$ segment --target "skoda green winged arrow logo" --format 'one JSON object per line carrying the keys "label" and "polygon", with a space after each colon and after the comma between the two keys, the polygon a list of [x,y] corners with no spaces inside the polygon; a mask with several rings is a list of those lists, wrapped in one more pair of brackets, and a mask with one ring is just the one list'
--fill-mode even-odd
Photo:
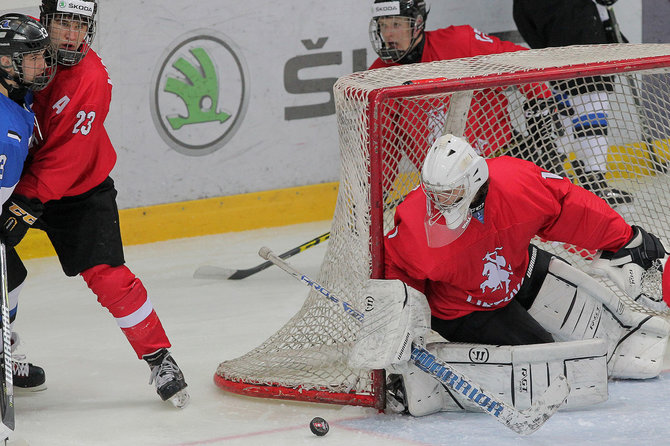
{"label": "skoda green winged arrow logo", "polygon": [[172,93],[180,97],[186,105],[188,116],[168,116],[167,119],[173,130],[180,129],[183,125],[216,121],[223,123],[232,116],[224,112],[217,112],[219,91],[219,83],[216,71],[210,57],[203,48],[196,47],[189,50],[201,66],[200,70],[181,56],[172,66],[183,74],[187,78],[183,80],[169,76],[166,80],[164,91]]}
{"label": "skoda green winged arrow logo", "polygon": [[153,119],[160,135],[167,144],[180,153],[191,156],[207,155],[223,147],[233,136],[243,119],[248,101],[248,91],[246,66],[230,40],[216,31],[208,30],[199,30],[180,37],[168,48],[154,77],[151,105]]}

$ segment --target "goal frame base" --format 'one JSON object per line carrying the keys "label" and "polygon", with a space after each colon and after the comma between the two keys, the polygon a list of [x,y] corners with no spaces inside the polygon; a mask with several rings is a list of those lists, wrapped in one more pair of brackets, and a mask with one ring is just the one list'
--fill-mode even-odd
{"label": "goal frame base", "polygon": [[292,388],[274,384],[255,384],[229,380],[217,374],[214,374],[214,383],[223,390],[240,395],[258,398],[265,398],[317,403],[334,404],[354,406],[372,407],[382,411],[385,406],[385,393],[384,389],[385,375],[385,370],[373,370],[373,381],[375,389],[372,393],[334,392],[323,389]]}

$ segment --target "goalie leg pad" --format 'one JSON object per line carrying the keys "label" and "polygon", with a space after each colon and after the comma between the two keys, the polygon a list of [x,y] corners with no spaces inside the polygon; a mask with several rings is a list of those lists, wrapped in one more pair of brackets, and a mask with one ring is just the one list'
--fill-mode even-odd
{"label": "goalie leg pad", "polygon": [[[496,346],[479,344],[439,343],[428,344],[428,349],[441,360],[453,366],[457,371],[461,371],[483,388],[496,395],[502,400],[520,410],[530,407],[535,398],[544,392],[555,377],[564,373],[572,390],[564,408],[573,409],[606,401],[608,397],[606,356],[607,346],[603,340],[592,340],[516,346]],[[402,375],[407,409],[412,416],[428,415],[440,411],[482,411],[482,405],[467,398],[468,388],[461,388],[459,392],[446,387],[411,363],[393,366],[386,372],[390,375],[398,373]]]}
{"label": "goalie leg pad", "polygon": [[[408,411],[411,415],[418,417],[432,414],[444,410],[445,403],[443,399],[446,391],[441,383],[428,374],[424,372],[411,362],[406,362],[392,365],[387,370],[387,375],[391,377],[393,375],[400,375],[402,382],[402,394],[404,409]],[[392,400],[392,398],[387,398],[387,401]]]}
{"label": "goalie leg pad", "polygon": [[558,340],[574,340],[598,338],[606,340],[608,347],[608,368],[610,376],[621,378],[650,378],[658,375],[670,331],[670,325],[662,318],[635,311],[614,294],[591,277],[566,263],[554,259],[550,264],[547,276],[529,312],[538,322]]}
{"label": "goalie leg pad", "polygon": [[354,368],[381,369],[393,364],[406,362],[410,359],[412,341],[424,338],[430,329],[430,310],[425,296],[420,292],[398,280],[381,280],[371,279],[364,284],[363,289],[366,304],[363,321],[355,342],[348,359],[350,366]]}
{"label": "goalie leg pad", "polygon": [[667,321],[657,316],[647,316],[639,325],[628,330],[626,334],[620,339],[609,361],[610,376],[618,378],[643,379],[657,377],[661,372],[668,340],[669,325]]}

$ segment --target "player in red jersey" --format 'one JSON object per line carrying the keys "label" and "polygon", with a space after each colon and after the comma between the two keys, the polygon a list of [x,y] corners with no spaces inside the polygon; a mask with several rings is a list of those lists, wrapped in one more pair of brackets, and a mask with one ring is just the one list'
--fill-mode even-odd
{"label": "player in red jersey", "polygon": [[[488,35],[467,25],[453,26],[432,31],[424,31],[428,11],[424,0],[408,0],[390,1],[374,0],[373,15],[370,25],[370,37],[373,48],[379,56],[369,68],[374,69],[404,64],[439,61],[483,55],[519,51],[527,48]],[[503,92],[504,88],[483,89],[474,93],[468,118],[465,136],[479,152],[487,156],[499,154],[506,148],[512,137],[512,130],[507,110],[508,101]],[[533,109],[538,111],[551,105],[546,101],[552,97],[552,91],[544,84],[528,84],[520,86],[521,92],[529,99]],[[430,118],[418,107],[409,103],[398,106],[396,122],[407,121],[413,130],[418,125],[431,132],[429,126],[420,126],[419,121],[431,122]],[[405,137],[401,131],[402,145],[412,147],[417,135]],[[553,124],[547,120],[545,132],[553,132]],[[413,159],[414,164],[420,167],[420,160]],[[409,153],[419,153],[414,148]]]}
{"label": "player in red jersey", "polygon": [[429,151],[422,168],[421,186],[410,193],[396,209],[395,226],[385,237],[385,278],[401,280],[426,295],[432,314],[431,328],[450,341],[505,345],[515,345],[552,342],[553,338],[528,312],[545,278],[552,255],[531,245],[531,239],[536,236],[612,253],[609,258],[625,258],[629,254],[634,262],[648,268],[651,261],[667,254],[657,237],[636,226],[632,227],[604,201],[592,193],[527,161],[509,157],[484,159],[463,139],[448,134],[437,139]]}
{"label": "player in red jersey", "polygon": [[[103,125],[109,110],[112,86],[106,69],[99,57],[90,47],[95,34],[97,3],[89,0],[43,0],[41,6],[41,20],[48,30],[58,54],[58,71],[52,83],[35,98],[34,108],[39,126],[36,146],[31,150],[29,162],[8,204],[18,205],[31,217],[9,229],[3,224],[2,231],[9,245],[16,245],[31,225],[45,231],[51,240],[65,274],[69,276],[81,275],[88,286],[97,296],[100,304],[109,310],[138,356],[148,362],[158,395],[178,407],[186,405],[189,399],[183,374],[168,350],[171,345],[142,283],[125,265],[114,183],[109,175],[116,161],[116,154]],[[25,267],[14,253],[9,264],[9,278],[25,276]],[[17,291],[22,281],[15,280],[11,289]]]}
{"label": "player in red jersey", "polygon": [[[509,52],[524,51],[528,48],[486,34],[468,25],[452,26],[431,31],[424,31],[428,11],[425,0],[399,0],[393,1],[375,0],[370,28],[370,37],[373,48],[379,56],[369,68],[374,69],[403,64],[438,61]],[[474,91],[464,136],[478,152],[486,156],[496,156],[504,153],[515,156],[520,152],[537,164],[559,175],[564,174],[555,143],[557,130],[554,121],[564,120],[568,112],[561,103],[556,101],[551,90],[546,84],[521,84],[518,89],[527,99],[524,108],[527,128],[532,140],[528,145],[522,140],[512,140],[515,136],[508,113],[508,101],[503,88],[493,88]],[[411,101],[402,104],[398,103],[392,121],[408,123],[404,125],[381,124],[389,139],[399,138],[395,145],[409,148],[405,153],[418,168],[422,162],[416,154],[423,153],[415,147],[417,140],[417,127],[426,132],[435,132],[428,123],[436,120]],[[613,205],[629,201],[622,192],[611,188],[600,177],[592,191]],[[385,159],[386,173],[394,177],[398,162],[390,157]],[[422,135],[429,145],[432,141],[430,136]],[[432,106],[430,113],[436,113]]]}
{"label": "player in red jersey", "polygon": [[[589,266],[596,271],[627,280],[632,267],[648,271],[658,260],[667,259],[667,251],[659,239],[638,226],[631,226],[604,201],[589,191],[526,160],[506,156],[484,159],[463,139],[449,134],[439,137],[429,149],[421,169],[421,183],[395,209],[394,227],[385,236],[384,280],[371,280],[364,285],[367,307],[359,338],[350,358],[356,366],[373,365],[387,370],[387,399],[390,410],[421,416],[443,410],[468,410],[461,393],[439,385],[409,360],[409,340],[422,344],[429,327],[449,342],[430,342],[426,348],[439,359],[447,355],[467,369],[479,385],[493,390],[514,405],[516,397],[529,391],[526,385],[520,393],[517,379],[488,362],[490,353],[493,362],[528,371],[530,361],[540,370],[561,369],[575,358],[573,348],[582,348],[579,358],[593,358],[594,362],[576,365],[586,373],[566,373],[569,379],[596,371],[588,380],[589,397],[572,405],[592,404],[606,399],[606,377],[645,379],[658,376],[670,333],[670,324],[663,318],[629,307],[617,295],[590,276],[530,242],[535,236],[603,251]],[[620,279],[617,283],[632,299],[631,292]],[[473,351],[485,351],[485,356],[472,355]]]}

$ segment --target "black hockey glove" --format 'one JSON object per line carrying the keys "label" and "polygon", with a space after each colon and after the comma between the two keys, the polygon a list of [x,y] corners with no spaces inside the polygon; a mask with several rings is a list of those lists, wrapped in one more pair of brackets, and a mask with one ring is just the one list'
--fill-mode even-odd
{"label": "black hockey glove", "polygon": [[21,241],[29,229],[42,214],[44,207],[42,203],[37,199],[28,199],[25,197],[14,193],[2,206],[2,214],[0,214],[0,237],[8,247],[14,247]]}
{"label": "black hockey glove", "polygon": [[619,267],[632,262],[637,264],[646,270],[650,268],[654,260],[664,258],[668,253],[662,243],[657,236],[647,232],[639,226],[633,226],[634,232],[633,236],[627,244],[616,252],[606,251],[602,251],[601,258],[610,260],[610,265]]}
{"label": "black hockey glove", "polygon": [[553,142],[559,129],[555,125],[560,125],[555,115],[558,111],[557,101],[552,97],[551,98],[541,99],[536,98],[527,100],[523,105],[527,128],[530,138],[541,147],[545,145],[547,141]]}
{"label": "black hockey glove", "polygon": [[528,134],[526,141],[527,150],[531,153],[524,154],[520,157],[530,160],[544,168],[558,175],[563,175],[560,157],[556,149],[555,141],[562,131],[562,127],[558,116],[559,106],[555,98],[551,98],[541,99],[537,98],[526,101],[523,106]]}

